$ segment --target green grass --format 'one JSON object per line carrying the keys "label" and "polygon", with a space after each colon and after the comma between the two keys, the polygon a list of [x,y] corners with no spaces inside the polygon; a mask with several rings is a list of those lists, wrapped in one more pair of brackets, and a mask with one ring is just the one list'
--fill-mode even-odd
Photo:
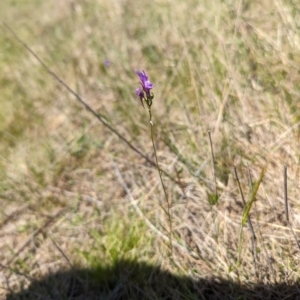
{"label": "green grass", "polygon": [[[60,78],[86,101],[112,127],[150,159],[154,160],[147,110],[143,108],[135,94],[135,89],[139,84],[134,69],[146,70],[155,86],[152,110],[156,148],[171,205],[174,241],[173,258],[168,257],[167,238],[168,218],[160,206],[166,202],[156,169],[86,110],[60,83],[50,76],[40,63],[19,43],[2,23],[0,42],[0,191],[1,261],[5,280],[0,283],[4,294],[9,292],[8,281],[16,292],[29,283],[59,271],[85,268],[105,274],[121,261],[160,266],[175,282],[189,280],[218,278],[230,284],[250,288],[264,284],[295,284],[299,277],[299,250],[284,216],[283,185],[283,166],[288,166],[288,191],[291,225],[298,236],[299,198],[299,61],[298,2],[264,0],[259,3],[248,1],[175,1],[121,1],[89,0],[60,3],[10,0],[0,2],[0,17],[41,59]],[[245,199],[250,200],[252,192],[249,175],[253,185],[267,165],[267,170],[249,212],[257,238],[256,250],[251,244],[252,235],[247,225],[243,226],[243,241],[238,241],[244,208],[233,170],[236,166]],[[149,286],[149,299],[165,299],[166,291]],[[215,159],[213,163],[207,130],[211,131]],[[129,296],[141,283],[131,285],[127,280]],[[213,164],[215,168],[218,196],[216,200]],[[198,293],[189,288],[184,293],[191,292],[190,300]],[[121,299],[124,294],[112,295],[110,299]],[[148,275],[139,279],[145,283],[152,275]],[[178,299],[185,299],[180,290],[177,295]],[[240,255],[242,264],[235,267]],[[111,66],[105,66],[105,60],[110,60]],[[238,293],[229,292],[238,300]]]}

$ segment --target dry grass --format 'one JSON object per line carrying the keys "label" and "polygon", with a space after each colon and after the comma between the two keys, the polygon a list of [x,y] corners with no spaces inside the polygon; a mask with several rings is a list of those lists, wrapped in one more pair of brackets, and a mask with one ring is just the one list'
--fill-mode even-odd
{"label": "dry grass", "polygon": [[[53,1],[22,1],[18,4],[11,0],[0,3],[0,16],[39,57],[117,131],[148,158],[154,161],[147,111],[143,109],[134,93],[138,83],[134,69],[146,69],[155,85],[153,111],[158,155],[161,166],[166,173],[163,177],[172,206],[174,249],[172,258],[168,257],[168,219],[159,205],[164,205],[164,197],[156,169],[86,110],[66,89],[47,73],[41,65],[13,36],[5,26],[1,25],[0,78],[1,93],[0,110],[0,199],[1,203],[0,226],[1,295],[10,299],[68,299],[70,279],[77,269],[76,285],[81,286],[74,299],[274,299],[296,299],[300,254],[296,241],[285,218],[283,181],[283,167],[288,167],[288,191],[290,224],[299,237],[299,134],[300,108],[298,103],[300,75],[298,69],[300,41],[299,32],[299,4],[295,1],[211,1],[181,0],[175,1],[161,0],[144,2],[127,0],[111,1],[100,0],[64,1],[59,4]],[[265,165],[267,169],[250,212],[256,242],[248,226],[241,227],[244,206],[234,173],[236,168],[246,202],[250,200],[251,191]],[[215,206],[208,202],[215,189],[208,131],[211,130],[215,159],[215,169],[219,198]],[[100,294],[87,292],[90,281],[106,283]],[[26,295],[17,292],[29,288]],[[44,278],[46,284],[35,284]],[[105,67],[106,58],[112,64]]]}

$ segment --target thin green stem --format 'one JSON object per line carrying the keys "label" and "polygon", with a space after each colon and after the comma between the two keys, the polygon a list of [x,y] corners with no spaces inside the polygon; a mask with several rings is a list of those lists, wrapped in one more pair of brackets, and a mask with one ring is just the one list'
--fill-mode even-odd
{"label": "thin green stem", "polygon": [[162,208],[168,217],[169,225],[169,242],[170,254],[172,257],[172,221],[170,211],[170,203],[167,194],[166,190],[162,177],[162,172],[159,166],[157,154],[155,145],[154,140],[154,134],[153,130],[154,124],[153,126],[152,117],[151,108],[152,107],[148,106],[149,110],[149,118],[151,133],[151,138],[154,152],[155,156],[156,164],[159,175],[165,198],[167,206],[167,209],[166,209],[161,205]]}

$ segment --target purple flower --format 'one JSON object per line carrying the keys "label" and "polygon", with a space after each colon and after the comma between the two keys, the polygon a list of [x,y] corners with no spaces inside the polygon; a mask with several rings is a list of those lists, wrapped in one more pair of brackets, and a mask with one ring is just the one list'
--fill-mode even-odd
{"label": "purple flower", "polygon": [[152,100],[154,96],[154,95],[150,93],[150,91],[154,86],[155,85],[151,83],[145,71],[141,71],[135,70],[136,74],[139,76],[141,87],[136,89],[136,93],[140,99],[141,102],[144,107],[144,100],[149,108],[150,108],[152,104]]}
{"label": "purple flower", "polygon": [[142,83],[148,80],[148,76],[146,75],[145,71],[141,71],[143,72],[137,70],[135,71],[136,73],[139,77],[141,81],[141,83]]}
{"label": "purple flower", "polygon": [[140,71],[136,70],[136,74],[139,76],[141,85],[143,90],[146,94],[148,96],[150,96],[150,91],[154,86],[155,85],[151,83],[145,71]]}
{"label": "purple flower", "polygon": [[111,64],[111,62],[107,59],[105,59],[104,63],[106,67],[109,67]]}
{"label": "purple flower", "polygon": [[141,102],[144,108],[143,97],[144,99],[144,93],[139,87],[136,89],[136,93],[138,97],[139,97]]}

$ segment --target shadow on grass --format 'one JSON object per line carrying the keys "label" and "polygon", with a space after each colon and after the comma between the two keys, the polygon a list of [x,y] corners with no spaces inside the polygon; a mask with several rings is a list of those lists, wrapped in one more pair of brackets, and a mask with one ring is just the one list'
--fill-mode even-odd
{"label": "shadow on grass", "polygon": [[147,264],[121,260],[116,262],[113,267],[98,267],[92,270],[88,269],[80,269],[52,274],[39,281],[32,282],[29,287],[17,293],[12,293],[6,297],[8,300],[23,299],[53,299],[57,300],[64,299],[85,300],[92,299],[109,299],[113,300],[142,299],[218,299],[222,300],[227,299],[300,299],[300,291],[299,286],[282,283],[274,285],[255,285],[246,287],[232,282],[220,279],[207,279],[193,280],[187,277],[176,276],[162,270],[158,267],[151,266]]}

